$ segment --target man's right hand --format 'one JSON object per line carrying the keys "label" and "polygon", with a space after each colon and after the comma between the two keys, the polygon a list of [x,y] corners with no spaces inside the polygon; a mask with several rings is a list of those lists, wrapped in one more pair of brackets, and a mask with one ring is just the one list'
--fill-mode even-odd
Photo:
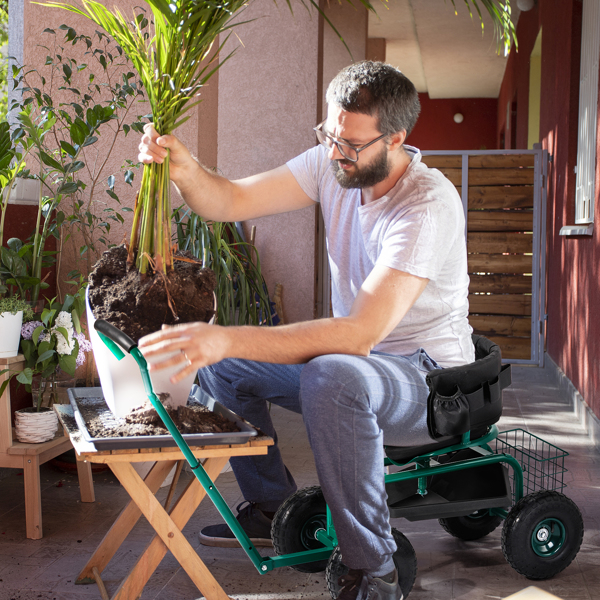
{"label": "man's right hand", "polygon": [[197,164],[186,147],[173,135],[166,135],[160,136],[151,122],[144,126],[144,132],[139,145],[139,149],[138,160],[146,165],[155,162],[159,164],[163,163],[167,155],[167,148],[170,152],[170,174],[171,178],[175,183],[182,177],[188,169],[197,167]]}

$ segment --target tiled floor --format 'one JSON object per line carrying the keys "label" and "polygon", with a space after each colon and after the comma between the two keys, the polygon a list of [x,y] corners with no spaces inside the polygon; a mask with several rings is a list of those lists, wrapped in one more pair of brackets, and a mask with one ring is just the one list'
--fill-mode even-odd
{"label": "tiled floor", "polygon": [[[47,465],[42,470],[43,539],[36,541],[25,539],[22,473],[16,470],[3,472],[0,481],[0,600],[84,600],[102,598],[96,585],[74,586],[75,578],[128,499],[127,495],[110,471],[94,475],[96,503],[81,504],[76,477]],[[505,393],[505,408],[499,429],[522,427],[569,452],[566,493],[577,503],[583,515],[586,530],[583,545],[575,561],[554,579],[534,584],[566,600],[600,600],[600,453],[589,446],[584,432],[573,413],[560,400],[546,373],[541,369],[514,368],[512,386]],[[418,573],[410,600],[475,600],[503,598],[533,584],[514,571],[505,561],[500,546],[501,527],[480,542],[462,542],[446,534],[436,521],[409,522],[395,519],[393,525],[404,532],[414,546],[418,559]],[[249,600],[312,600],[329,598],[323,574],[302,574],[290,568],[277,569],[261,577],[240,549],[217,549],[198,546],[197,531],[218,518],[217,510],[205,500],[185,528],[185,534],[230,597]],[[314,466],[301,419],[296,415],[274,408],[284,455],[300,486],[317,484]],[[141,600],[197,600],[201,595],[172,556],[168,553],[144,590]],[[102,575],[109,593],[113,594],[145,545],[152,531],[143,518]],[[230,505],[234,506],[242,500],[231,473],[224,473],[218,480],[219,488]],[[192,475],[183,472],[181,486]],[[166,488],[161,488],[159,499],[166,496]]]}

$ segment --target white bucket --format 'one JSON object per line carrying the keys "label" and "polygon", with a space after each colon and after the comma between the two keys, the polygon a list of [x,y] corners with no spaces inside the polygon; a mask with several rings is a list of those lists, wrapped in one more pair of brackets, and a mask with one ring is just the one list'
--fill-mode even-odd
{"label": "white bucket", "polygon": [[18,356],[19,343],[20,341],[23,315],[23,311],[19,311],[15,314],[8,312],[4,312],[0,314],[0,357],[5,358]]}
{"label": "white bucket", "polygon": [[[124,417],[133,409],[143,404],[147,397],[140,370],[134,358],[129,354],[125,353],[125,357],[119,361],[112,353],[100,338],[94,327],[95,320],[86,292],[86,304],[88,327],[96,364],[104,398],[111,411],[118,417]],[[196,373],[194,372],[175,385],[169,381],[170,377],[181,369],[181,365],[150,373],[154,394],[169,393],[171,397],[171,406],[186,405]]]}

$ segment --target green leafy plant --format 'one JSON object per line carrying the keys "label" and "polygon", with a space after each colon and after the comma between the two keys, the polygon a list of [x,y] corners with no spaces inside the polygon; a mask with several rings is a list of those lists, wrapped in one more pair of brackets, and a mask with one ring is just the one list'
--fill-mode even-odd
{"label": "green leafy plant", "polygon": [[29,303],[16,296],[6,297],[0,298],[0,314],[7,312],[14,315],[23,310],[23,322],[27,322],[34,319],[34,313]]}
{"label": "green leafy plant", "polygon": [[210,268],[214,271],[217,282],[216,296],[218,297],[216,322],[221,325],[248,324],[260,325],[264,324],[273,325],[271,304],[261,269],[258,253],[253,245],[245,241],[235,223],[207,222],[187,209],[180,207],[174,211],[173,220],[176,225],[176,241],[180,250],[189,252],[202,263],[202,267]]}
{"label": "green leafy plant", "polygon": [[[23,325],[21,331],[22,338],[20,348],[25,358],[25,368],[21,372],[14,374],[0,386],[0,395],[3,393],[11,378],[15,375],[18,382],[25,385],[26,390],[30,392],[35,376],[42,380],[41,389],[53,389],[47,382],[54,382],[61,371],[71,376],[75,375],[75,369],[85,361],[85,353],[91,349],[91,345],[81,330],[81,317],[85,310],[85,290],[87,283],[82,279],[70,282],[78,289],[74,295],[67,294],[63,303],[54,298],[47,300],[38,320],[31,320]],[[44,393],[39,393],[37,409],[45,402]],[[54,398],[49,398],[51,405]],[[4,369],[1,373],[8,372]]]}
{"label": "green leafy plant", "polygon": [[[104,33],[98,31],[94,37],[80,35],[71,27],[63,25],[64,36],[62,44],[57,41],[57,32],[52,29],[43,30],[49,44],[42,46],[47,52],[45,64],[40,70],[13,67],[14,86],[20,93],[21,99],[12,103],[11,109],[16,113],[17,124],[12,133],[12,141],[19,144],[21,153],[34,159],[35,177],[41,181],[38,222],[33,240],[34,256],[41,255],[48,235],[58,238],[59,251],[75,232],[80,254],[86,261],[85,273],[89,272],[104,246],[108,246],[111,223],[124,223],[123,213],[132,210],[127,207],[116,209],[101,199],[103,192],[120,203],[115,187],[116,177],[106,169],[122,132],[126,135],[132,130],[142,132],[142,116],[131,116],[132,109],[144,93],[120,47]],[[67,46],[84,46],[83,60],[73,59]],[[134,175],[130,168],[124,170],[124,183],[132,185]],[[109,142],[102,147],[98,143],[101,136]],[[29,171],[22,171],[19,175],[27,175]],[[58,252],[59,270],[61,253]],[[38,270],[32,274],[39,278]],[[40,269],[37,261],[33,266]]]}
{"label": "green leafy plant", "polygon": [[0,121],[4,121],[7,115],[8,93],[7,79],[8,69],[7,51],[8,37],[8,0],[0,0]]}
{"label": "green leafy plant", "polygon": [[[163,134],[170,133],[190,117],[186,114],[199,100],[191,102],[198,94],[201,88],[224,61],[209,57],[215,38],[232,27],[231,19],[247,0],[227,0],[217,3],[195,0],[149,0],[153,18],[151,24],[142,11],[130,22],[116,9],[110,11],[102,4],[93,0],[81,0],[82,8],[63,2],[45,2],[40,4],[62,8],[91,19],[113,37],[135,67],[146,91],[156,129]],[[136,265],[142,275],[147,273],[151,260],[158,271],[166,272],[173,265],[170,238],[171,210],[169,170],[169,162],[145,166],[133,220],[129,251],[130,263],[136,258]],[[152,34],[148,34],[148,28],[153,29]]]}
{"label": "green leafy plant", "polygon": [[[7,247],[0,248],[0,294],[17,295],[24,299],[31,297],[30,292],[34,289],[47,289],[50,285],[45,281],[31,275],[33,271],[34,253],[35,248],[33,243],[24,243],[17,238],[10,238],[7,243]],[[54,263],[55,251],[42,251],[41,256],[40,268],[51,267]],[[37,302],[37,298],[31,302],[34,306]]]}
{"label": "green leafy plant", "polygon": [[[491,17],[493,26],[494,36],[497,42],[497,53],[507,56],[510,51],[511,43],[514,41],[516,47],[518,47],[517,37],[514,25],[512,21],[512,12],[509,0],[463,0],[472,19],[473,17],[472,7],[476,11],[481,22],[482,33],[483,35],[484,27],[483,19],[479,3],[485,8]],[[456,15],[457,12],[455,0],[451,0]]]}

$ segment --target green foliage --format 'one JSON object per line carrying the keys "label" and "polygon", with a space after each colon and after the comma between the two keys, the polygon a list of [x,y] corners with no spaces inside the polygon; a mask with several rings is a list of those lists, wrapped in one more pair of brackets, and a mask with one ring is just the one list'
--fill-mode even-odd
{"label": "green foliage", "polygon": [[245,242],[234,223],[208,222],[184,207],[178,207],[173,214],[173,220],[176,225],[176,239],[179,249],[190,253],[201,262],[203,267],[210,268],[215,272],[217,283],[217,325],[253,325],[272,324],[271,309],[267,288],[262,275],[258,253],[253,245]]}
{"label": "green foliage", "polygon": [[[60,370],[74,377],[77,365],[82,363],[84,350],[89,350],[89,342],[81,335],[81,317],[85,310],[85,291],[87,284],[81,277],[80,280],[71,282],[76,288],[75,294],[66,296],[63,303],[55,298],[48,300],[40,315],[36,315],[39,320],[27,323],[23,326],[20,350],[25,358],[25,368],[21,372],[11,375],[0,387],[1,395],[13,376],[30,391],[33,378],[39,376],[43,379],[53,379]],[[39,395],[38,411],[43,401],[43,395]],[[80,349],[80,342],[86,347]],[[4,370],[0,374],[8,371]]]}
{"label": "green foliage", "polygon": [[[248,0],[223,0],[218,3],[201,0],[152,0],[148,2],[153,20],[148,19],[145,11],[139,12],[132,21],[125,18],[117,8],[112,11],[96,0],[81,0],[81,8],[65,2],[41,2],[44,6],[58,7],[89,18],[111,35],[135,67],[147,94],[155,127],[162,134],[170,133],[189,118],[188,111],[199,102],[197,98],[201,89],[212,75],[231,55],[220,60],[216,53],[212,53],[214,40],[224,33],[221,47],[227,41],[232,19]],[[172,267],[172,251],[170,243],[171,210],[169,165],[167,160],[163,165],[153,164],[145,166],[131,233],[129,261],[133,262],[137,251],[136,265],[141,273],[146,273],[152,260],[157,269],[164,272]]]}
{"label": "green foliage", "polygon": [[29,303],[15,296],[0,298],[0,313],[8,312],[14,315],[20,311],[23,311],[23,322],[31,321],[34,317],[33,311]]}
{"label": "green foliage", "polygon": [[[116,209],[101,198],[104,192],[120,203],[115,187],[115,175],[106,173],[106,166],[121,134],[133,131],[142,132],[142,117],[131,116],[132,109],[144,93],[120,47],[101,31],[93,37],[80,35],[71,27],[63,24],[59,29],[64,32],[63,43],[57,42],[57,32],[51,29],[43,31],[48,42],[44,47],[47,51],[45,65],[38,70],[14,66],[12,74],[15,86],[21,93],[21,100],[12,103],[11,109],[15,111],[17,123],[12,132],[10,142],[19,145],[21,156],[30,155],[28,163],[42,184],[39,206],[38,226],[32,240],[34,261],[30,275],[39,279],[46,239],[54,235],[61,250],[74,233],[78,233],[79,252],[86,262],[86,275],[104,247],[110,246],[109,235],[113,223],[124,223],[124,213],[132,210],[126,207]],[[69,47],[84,46],[83,59],[79,61],[69,55]],[[101,136],[109,140],[108,149],[100,149],[98,141]],[[134,173],[129,169],[125,174],[125,182],[131,185]],[[6,131],[0,127],[0,148],[6,141]],[[7,174],[2,180],[2,162],[0,158],[0,186],[6,186]],[[11,163],[12,176],[18,164],[15,154]],[[33,289],[31,295],[37,298],[40,291]],[[23,176],[30,173],[21,169],[19,174]],[[3,224],[0,228],[0,243],[3,230]]]}
{"label": "green foliage", "polygon": [[0,121],[6,120],[7,110],[8,89],[7,85],[8,63],[7,56],[8,34],[8,0],[0,0]]}
{"label": "green foliage", "polygon": [[[511,18],[511,9],[510,0],[463,0],[469,11],[471,18],[473,17],[472,6],[477,13],[481,23],[482,33],[483,34],[484,27],[482,15],[479,3],[484,7],[492,19],[494,35],[497,42],[497,53],[507,56],[510,51],[513,40],[516,48],[518,46],[515,28]],[[451,1],[456,13],[456,7],[455,0]]]}
{"label": "green foliage", "polygon": [[[35,250],[34,242],[24,243],[17,238],[10,238],[7,243],[7,247],[0,248],[0,294],[7,294],[9,297],[15,295],[21,298],[27,298],[32,296],[32,291],[45,289],[50,286],[38,277],[34,276]],[[55,251],[42,251],[40,255],[40,268],[52,267],[55,261]]]}

